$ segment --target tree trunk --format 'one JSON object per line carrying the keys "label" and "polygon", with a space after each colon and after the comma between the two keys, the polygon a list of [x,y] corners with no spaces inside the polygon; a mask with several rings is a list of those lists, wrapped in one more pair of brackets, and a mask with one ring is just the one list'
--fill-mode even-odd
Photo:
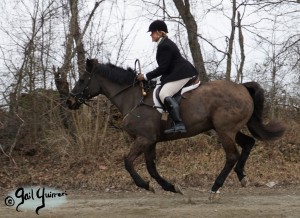
{"label": "tree trunk", "polygon": [[70,119],[71,116],[66,104],[66,99],[68,98],[69,94],[69,85],[67,81],[67,73],[66,69],[63,69],[63,68],[55,70],[54,66],[53,68],[53,72],[55,77],[55,82],[57,89],[59,93],[60,101],[60,109],[59,114],[62,121],[62,123],[66,129],[71,129],[72,125]]}
{"label": "tree trunk", "polygon": [[[70,113],[66,106],[66,100],[69,95],[69,85],[67,81],[67,76],[69,72],[70,72],[72,68],[71,63],[72,58],[74,57],[76,52],[78,58],[77,62],[78,66],[79,74],[85,73],[85,51],[83,41],[82,43],[83,36],[87,28],[96,9],[102,1],[96,2],[94,8],[91,13],[85,26],[83,33],[81,33],[79,24],[78,15],[78,0],[69,0],[70,7],[71,11],[71,15],[69,27],[69,32],[66,39],[66,44],[64,60],[62,67],[57,69],[53,68],[53,70],[55,77],[55,83],[60,95],[60,104],[61,102],[60,114],[62,121],[63,125],[67,128],[72,128]],[[73,44],[74,40],[76,44],[76,48],[74,50]]]}
{"label": "tree trunk", "polygon": [[173,0],[178,11],[186,27],[188,36],[189,45],[195,66],[199,73],[200,80],[203,81],[207,81],[209,80],[205,69],[203,57],[201,51],[200,45],[198,41],[197,30],[197,25],[195,20],[193,16],[190,11],[190,7],[189,0],[184,0],[184,4],[182,0]]}
{"label": "tree trunk", "polygon": [[72,34],[76,44],[77,62],[78,67],[79,75],[82,75],[85,71],[85,52],[84,45],[82,42],[82,36],[79,24],[78,17],[78,0],[69,0],[71,12],[71,20],[72,30],[71,34]]}
{"label": "tree trunk", "polygon": [[55,82],[60,98],[60,117],[64,126],[66,129],[70,129],[72,125],[70,122],[71,118],[69,110],[68,110],[65,102],[69,95],[69,85],[67,81],[67,76],[68,74],[71,70],[71,61],[75,53],[73,51],[73,44],[76,22],[77,18],[73,17],[78,15],[78,13],[73,13],[74,8],[76,3],[76,6],[78,2],[79,1],[75,0],[74,1],[70,0],[71,15],[69,27],[69,32],[66,38],[66,43],[64,61],[62,67],[57,69],[56,71],[54,67],[53,66],[53,70],[55,77]]}
{"label": "tree trunk", "polygon": [[271,78],[272,86],[270,92],[270,109],[271,119],[274,119],[275,115],[275,104],[276,88],[277,90],[276,83],[276,75],[278,68],[277,70],[276,56],[275,51],[275,47],[273,52],[272,59],[272,69],[271,74],[272,72]]}
{"label": "tree trunk", "polygon": [[226,74],[226,80],[230,81],[231,75],[232,57],[233,46],[235,31],[235,27],[236,9],[236,0],[233,0],[232,5],[233,3],[232,10],[231,27],[231,33],[228,44],[229,43],[227,55],[227,59]]}
{"label": "tree trunk", "polygon": [[243,71],[245,60],[244,43],[244,38],[242,32],[241,17],[239,11],[238,14],[238,23],[239,37],[239,41],[241,56],[241,61],[237,74],[236,82],[238,83],[238,82],[242,83],[243,81]]}

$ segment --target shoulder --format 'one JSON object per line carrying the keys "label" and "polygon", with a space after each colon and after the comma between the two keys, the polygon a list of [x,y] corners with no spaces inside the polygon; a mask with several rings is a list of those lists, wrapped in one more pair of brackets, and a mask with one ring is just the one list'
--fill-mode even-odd
{"label": "shoulder", "polygon": [[161,43],[158,47],[162,48],[163,49],[169,49],[167,48],[172,49],[177,48],[177,46],[172,40],[167,37],[161,42]]}
{"label": "shoulder", "polygon": [[172,40],[167,37],[165,37],[162,42],[161,45],[166,45],[175,44]]}

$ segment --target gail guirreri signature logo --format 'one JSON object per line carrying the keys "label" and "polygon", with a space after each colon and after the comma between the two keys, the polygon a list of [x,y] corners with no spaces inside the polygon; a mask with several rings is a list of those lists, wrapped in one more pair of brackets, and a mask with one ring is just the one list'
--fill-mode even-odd
{"label": "gail guirreri signature logo", "polygon": [[18,212],[22,209],[34,209],[37,214],[40,209],[45,208],[57,207],[61,205],[66,202],[67,198],[66,199],[67,194],[65,190],[64,192],[58,190],[49,188],[41,187],[37,187],[25,188],[21,187],[14,191],[10,192],[6,198],[5,199],[5,204],[8,206],[16,206],[16,211],[19,211]]}

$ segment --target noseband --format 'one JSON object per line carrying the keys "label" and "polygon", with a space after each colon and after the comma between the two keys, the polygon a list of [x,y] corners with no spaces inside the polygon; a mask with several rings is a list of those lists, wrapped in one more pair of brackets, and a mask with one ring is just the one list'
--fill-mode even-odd
{"label": "noseband", "polygon": [[85,102],[89,100],[91,95],[89,93],[85,98],[84,93],[85,92],[83,91],[88,90],[91,79],[91,75],[93,74],[88,72],[90,76],[88,77],[88,81],[86,85],[83,89],[83,90],[76,93],[70,92],[70,96],[72,96],[75,100],[77,102],[81,104],[86,104],[84,105],[91,106]]}

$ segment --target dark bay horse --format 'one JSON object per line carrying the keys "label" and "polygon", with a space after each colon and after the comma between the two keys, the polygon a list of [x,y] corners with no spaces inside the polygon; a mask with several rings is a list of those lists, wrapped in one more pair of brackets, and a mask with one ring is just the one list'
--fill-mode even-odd
{"label": "dark bay horse", "polygon": [[[218,191],[233,168],[237,175],[239,180],[244,187],[247,183],[246,175],[244,173],[244,168],[246,161],[255,142],[254,137],[259,140],[270,140],[279,138],[283,135],[285,128],[278,122],[273,122],[266,125],[263,123],[262,116],[264,101],[264,92],[258,83],[254,82],[239,84],[227,81],[213,81],[205,83],[196,89],[189,92],[185,93],[180,105],[182,118],[187,128],[187,133],[164,135],[164,128],[161,121],[161,114],[153,107],[152,90],[143,98],[140,86],[136,83],[136,75],[134,71],[130,69],[125,69],[109,64],[100,64],[94,59],[88,59],[86,63],[86,71],[77,82],[66,102],[69,108],[73,110],[78,109],[80,105],[95,96],[102,94],[106,96],[120,111],[124,117],[123,122],[124,128],[128,134],[134,138],[134,142],[127,156],[124,157],[125,168],[130,174],[136,185],[150,191],[155,191],[136,171],[134,167],[134,162],[140,155],[144,154],[145,159],[148,172],[161,186],[164,190],[177,193],[181,193],[180,188],[161,177],[156,168],[155,160],[156,158],[156,143],[169,140],[174,140],[193,136],[208,130],[214,129],[217,134],[226,154],[226,162],[224,167],[216,179],[211,189],[211,194],[210,198],[216,198],[219,192]],[[253,137],[246,135],[240,131],[246,125]],[[241,153],[237,150],[236,143],[242,148]]]}

